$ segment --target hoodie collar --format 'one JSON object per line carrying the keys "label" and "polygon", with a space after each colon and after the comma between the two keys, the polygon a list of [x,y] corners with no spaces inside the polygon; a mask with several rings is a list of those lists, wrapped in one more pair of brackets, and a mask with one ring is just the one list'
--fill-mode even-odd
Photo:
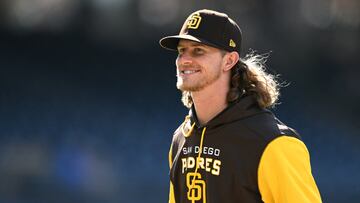
{"label": "hoodie collar", "polygon": [[218,114],[212,119],[207,123],[205,125],[201,125],[197,117],[196,112],[194,105],[193,104],[189,112],[189,115],[191,123],[195,123],[198,129],[199,128],[206,127],[209,129],[214,128],[218,126],[248,117],[262,112],[269,112],[268,110],[260,108],[257,103],[255,98],[253,95],[249,95],[242,98],[237,102],[229,105],[223,111]]}

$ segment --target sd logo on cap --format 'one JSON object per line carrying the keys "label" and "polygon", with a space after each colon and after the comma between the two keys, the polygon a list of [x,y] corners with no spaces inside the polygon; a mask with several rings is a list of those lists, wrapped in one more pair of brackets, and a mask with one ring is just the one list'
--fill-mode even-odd
{"label": "sd logo on cap", "polygon": [[197,13],[195,13],[195,15],[194,13],[188,21],[187,26],[188,29],[197,29],[199,27],[201,20],[201,16]]}

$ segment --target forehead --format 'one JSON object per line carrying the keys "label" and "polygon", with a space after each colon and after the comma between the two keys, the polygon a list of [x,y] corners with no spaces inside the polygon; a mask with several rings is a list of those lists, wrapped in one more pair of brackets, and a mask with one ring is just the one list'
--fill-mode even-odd
{"label": "forehead", "polygon": [[197,42],[189,40],[184,39],[180,39],[178,45],[178,47],[202,47],[210,49],[217,49],[215,48],[210,46]]}

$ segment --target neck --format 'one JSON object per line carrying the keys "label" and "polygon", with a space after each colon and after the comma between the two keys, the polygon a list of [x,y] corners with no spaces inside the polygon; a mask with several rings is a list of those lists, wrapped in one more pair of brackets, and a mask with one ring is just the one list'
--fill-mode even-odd
{"label": "neck", "polygon": [[208,122],[227,107],[227,94],[229,90],[229,87],[223,85],[221,86],[214,84],[210,85],[212,86],[208,86],[202,90],[201,91],[193,92],[191,94],[195,109],[198,120],[202,125],[207,123]]}

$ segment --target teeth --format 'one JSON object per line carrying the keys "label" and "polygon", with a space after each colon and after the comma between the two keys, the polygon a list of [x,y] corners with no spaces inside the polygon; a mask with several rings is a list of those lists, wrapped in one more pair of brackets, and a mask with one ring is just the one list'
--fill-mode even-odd
{"label": "teeth", "polygon": [[181,72],[185,73],[183,74],[191,74],[197,72],[194,70],[186,70]]}

